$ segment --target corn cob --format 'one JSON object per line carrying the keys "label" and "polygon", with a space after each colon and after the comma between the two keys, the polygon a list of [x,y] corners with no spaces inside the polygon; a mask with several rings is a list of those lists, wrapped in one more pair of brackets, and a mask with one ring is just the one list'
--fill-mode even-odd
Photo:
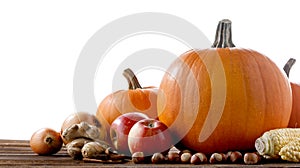
{"label": "corn cob", "polygon": [[280,150],[279,154],[281,157],[281,159],[293,162],[300,162],[300,138],[296,138],[296,139],[292,141],[286,145]]}
{"label": "corn cob", "polygon": [[280,153],[281,148],[282,148],[290,142],[294,140],[298,137],[300,137],[300,129],[298,128],[284,128],[280,129],[276,129],[265,132],[262,136],[255,140],[255,147],[259,154],[263,156],[268,159],[276,159],[280,158],[279,151]]}

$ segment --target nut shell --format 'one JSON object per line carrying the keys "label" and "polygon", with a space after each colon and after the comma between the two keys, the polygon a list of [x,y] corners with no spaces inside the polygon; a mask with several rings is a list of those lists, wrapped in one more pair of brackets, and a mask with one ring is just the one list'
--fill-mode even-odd
{"label": "nut shell", "polygon": [[105,153],[106,148],[102,147],[104,146],[102,145],[98,142],[90,142],[88,143],[87,143],[83,146],[81,150],[82,154],[83,157],[86,158],[104,159],[108,159],[108,155],[106,154]]}
{"label": "nut shell", "polygon": [[[95,115],[85,112],[77,112],[69,115],[64,121],[61,127],[61,131],[60,132],[62,135],[63,131],[72,126],[75,124],[80,124],[81,122],[85,122],[89,124],[97,127],[101,133],[101,139],[103,140],[107,140],[108,136],[107,137],[106,127],[97,119]],[[64,139],[64,144],[67,144]]]}
{"label": "nut shell", "polygon": [[83,138],[78,138],[80,139],[76,139],[66,145],[66,147],[68,154],[72,157],[70,158],[78,160],[83,158],[81,150],[84,145],[90,142],[91,142],[91,140]]}
{"label": "nut shell", "polygon": [[144,163],[145,161],[145,157],[143,152],[136,152],[132,154],[132,161],[137,164]]}
{"label": "nut shell", "polygon": [[61,136],[64,141],[65,144],[67,144],[78,138],[83,138],[90,139],[94,141],[102,141],[104,136],[105,133],[106,135],[106,132],[100,132],[100,130],[96,126],[88,124],[87,122],[82,122],[78,124],[75,124],[66,129],[62,132]]}

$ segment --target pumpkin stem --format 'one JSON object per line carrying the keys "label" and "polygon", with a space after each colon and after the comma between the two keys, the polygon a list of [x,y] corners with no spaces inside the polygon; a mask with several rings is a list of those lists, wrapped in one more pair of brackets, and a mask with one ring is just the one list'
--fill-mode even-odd
{"label": "pumpkin stem", "polygon": [[289,74],[292,67],[295,63],[296,61],[296,59],[292,58],[290,58],[284,66],[283,69],[285,72],[287,76],[288,78],[289,76]]}
{"label": "pumpkin stem", "polygon": [[131,90],[133,90],[139,88],[141,89],[142,88],[136,76],[133,71],[129,68],[125,69],[123,72],[123,76],[127,79],[130,91]]}
{"label": "pumpkin stem", "polygon": [[212,46],[212,48],[220,48],[235,47],[235,46],[232,41],[231,23],[232,22],[228,19],[224,19],[220,21],[219,20],[218,26],[216,32],[215,40]]}

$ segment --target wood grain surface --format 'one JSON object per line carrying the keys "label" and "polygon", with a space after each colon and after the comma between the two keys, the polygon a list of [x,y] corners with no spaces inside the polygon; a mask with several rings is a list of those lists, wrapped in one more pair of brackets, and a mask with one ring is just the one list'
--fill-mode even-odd
{"label": "wood grain surface", "polygon": [[48,156],[40,156],[32,152],[29,145],[29,141],[25,140],[0,140],[0,167],[9,167],[13,166],[18,167],[86,167],[90,168],[95,167],[159,167],[163,168],[172,167],[181,167],[179,168],[190,167],[300,167],[300,163],[265,163],[256,165],[234,164],[205,164],[201,165],[183,164],[135,164],[130,161],[125,163],[108,163],[110,162],[105,163],[97,162],[97,160],[90,160],[86,161],[80,160],[72,160],[70,156],[68,156],[66,149],[63,147],[60,152],[54,155]]}

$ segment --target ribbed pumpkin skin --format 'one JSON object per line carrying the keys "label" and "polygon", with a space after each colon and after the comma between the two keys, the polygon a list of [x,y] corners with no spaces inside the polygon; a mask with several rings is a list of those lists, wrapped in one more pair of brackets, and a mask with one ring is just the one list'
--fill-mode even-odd
{"label": "ribbed pumpkin skin", "polygon": [[292,128],[300,128],[300,85],[296,83],[292,82],[289,84],[291,84],[292,92],[293,102],[291,115],[290,119],[289,124],[288,126]]}
{"label": "ribbed pumpkin skin", "polygon": [[152,118],[157,118],[157,90],[159,89],[152,87],[146,87],[148,88],[129,90],[121,90],[113,93],[104,98],[99,105],[96,113],[96,117],[101,121],[106,120],[103,122],[107,122],[110,125],[116,118],[122,114],[130,112],[141,112],[147,115]]}
{"label": "ribbed pumpkin skin", "polygon": [[265,131],[276,128],[287,127],[291,113],[292,99],[290,85],[286,77],[272,61],[263,55],[255,51],[241,48],[213,48],[201,50],[192,50],[187,52],[182,55],[170,66],[162,80],[158,97],[158,110],[159,120],[165,123],[181,142],[184,146],[196,151],[207,153],[220,152],[226,152],[230,150],[255,150],[254,145],[255,139],[262,135]]}

